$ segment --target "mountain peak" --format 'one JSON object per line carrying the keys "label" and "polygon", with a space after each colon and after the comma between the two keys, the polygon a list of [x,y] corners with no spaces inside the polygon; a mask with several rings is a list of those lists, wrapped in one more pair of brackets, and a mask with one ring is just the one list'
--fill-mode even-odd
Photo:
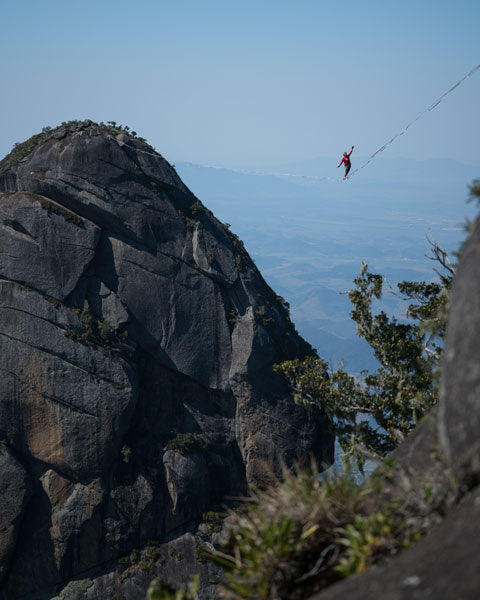
{"label": "mountain peak", "polygon": [[[6,498],[13,524],[7,541],[0,547],[0,566],[9,565],[5,597],[15,598],[33,593],[115,560],[152,539],[162,540],[183,530],[226,497],[240,495],[248,484],[261,484],[287,464],[313,453],[321,464],[332,462],[333,442],[324,413],[295,405],[283,379],[272,371],[273,363],[312,353],[311,347],[297,334],[284,303],[265,282],[238,237],[222,224],[183,183],[171,165],[145,142],[123,128],[85,121],[67,123],[25,141],[0,163],[0,365],[0,436],[8,448],[1,456],[6,473],[19,473],[16,496]],[[35,544],[19,534],[24,522],[36,533]]]}

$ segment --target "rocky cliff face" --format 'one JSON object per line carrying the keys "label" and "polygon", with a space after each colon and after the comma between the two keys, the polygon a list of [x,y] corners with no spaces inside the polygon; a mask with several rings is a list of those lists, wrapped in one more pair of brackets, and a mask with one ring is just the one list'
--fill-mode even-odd
{"label": "rocky cliff face", "polygon": [[[119,130],[86,122],[73,122],[35,137],[18,147],[0,163],[0,479],[2,497],[0,553],[0,574],[3,598],[50,598],[70,579],[112,570],[120,557],[151,540],[174,539],[226,496],[240,495],[248,484],[261,484],[285,462],[313,454],[321,461],[332,462],[333,444],[325,415],[295,406],[282,379],[271,372],[274,363],[312,351],[295,331],[284,305],[264,281],[239,239],[217,220],[182,183],[172,166],[145,143]],[[112,585],[98,597],[113,597]],[[97,597],[80,592],[66,597]]]}

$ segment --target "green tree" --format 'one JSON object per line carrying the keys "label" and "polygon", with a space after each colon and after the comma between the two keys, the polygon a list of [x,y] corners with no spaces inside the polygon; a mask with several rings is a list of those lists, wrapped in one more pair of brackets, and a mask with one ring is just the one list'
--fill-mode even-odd
{"label": "green tree", "polygon": [[320,357],[309,357],[304,360],[290,360],[275,366],[275,370],[285,375],[289,382],[296,402],[308,405],[320,405],[332,419],[334,431],[344,452],[344,458],[355,458],[361,470],[367,457],[383,456],[390,452],[428,412],[438,399],[437,374],[448,310],[450,285],[456,268],[444,250],[432,242],[431,259],[436,262],[437,282],[414,282],[404,281],[398,284],[396,294],[409,303],[406,312],[407,322],[388,316],[383,310],[374,315],[373,302],[381,298],[385,288],[383,276],[368,271],[368,265],[363,263],[359,276],[354,279],[354,288],[348,293],[353,309],[350,315],[357,325],[357,332],[370,345],[380,366],[374,373],[363,372],[360,377],[354,377],[341,368],[334,370]]}

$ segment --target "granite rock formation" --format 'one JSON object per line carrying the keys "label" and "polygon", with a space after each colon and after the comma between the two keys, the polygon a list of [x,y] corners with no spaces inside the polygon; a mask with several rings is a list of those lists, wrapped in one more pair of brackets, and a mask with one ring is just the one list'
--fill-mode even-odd
{"label": "granite rock formation", "polygon": [[[145,142],[116,128],[85,122],[70,122],[20,144],[0,164],[0,481],[2,500],[0,555],[0,596],[3,600],[53,598],[114,598],[118,577],[113,576],[118,559],[152,540],[174,543],[197,526],[203,513],[222,502],[225,497],[241,494],[249,484],[264,484],[283,464],[312,455],[329,464],[333,457],[333,444],[325,414],[295,406],[284,381],[272,372],[273,363],[313,352],[309,345],[297,335],[285,305],[264,281],[239,239],[214,217],[184,185],[171,165]],[[129,588],[125,576],[120,597],[138,598],[146,587]],[[81,591],[70,580],[87,582]]]}

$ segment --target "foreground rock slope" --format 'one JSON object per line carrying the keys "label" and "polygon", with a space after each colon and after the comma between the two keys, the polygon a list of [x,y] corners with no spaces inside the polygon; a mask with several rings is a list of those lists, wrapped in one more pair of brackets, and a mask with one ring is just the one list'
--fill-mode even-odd
{"label": "foreground rock slope", "polygon": [[3,599],[53,597],[71,578],[90,582],[100,570],[108,580],[108,589],[70,586],[63,598],[140,597],[144,587],[114,591],[119,579],[112,576],[118,559],[151,540],[175,540],[195,527],[202,515],[227,497],[241,494],[249,484],[264,484],[282,465],[312,454],[329,464],[334,449],[325,415],[295,406],[282,379],[271,371],[274,363],[313,351],[296,333],[285,305],[266,284],[238,238],[219,222],[184,185],[171,165],[143,141],[114,127],[99,126],[88,121],[67,123],[18,145],[0,164],[0,453],[2,506],[0,552],[0,583]]}

